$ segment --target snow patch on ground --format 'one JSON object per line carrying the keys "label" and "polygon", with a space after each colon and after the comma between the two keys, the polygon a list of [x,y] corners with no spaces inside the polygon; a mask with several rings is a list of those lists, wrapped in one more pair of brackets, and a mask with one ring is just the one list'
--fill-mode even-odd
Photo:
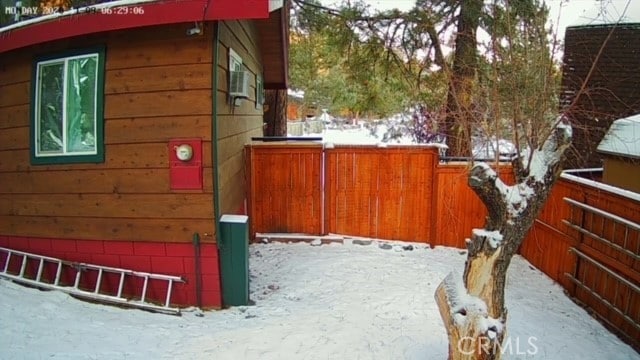
{"label": "snow patch on ground", "polygon": [[[207,312],[201,318],[196,311],[177,317],[82,302],[59,292],[45,292],[19,286],[4,280],[0,281],[0,358],[11,359],[59,358],[64,359],[400,359],[445,359],[447,355],[447,336],[434,299],[435,288],[450,271],[463,268],[466,257],[459,249],[437,247],[433,250],[423,244],[411,244],[413,251],[388,251],[377,246],[285,244],[251,244],[250,251],[250,293],[257,305]],[[576,359],[638,359],[638,354],[613,335],[565,296],[562,289],[517,255],[512,262],[507,279],[506,304],[509,310],[507,338],[513,352],[503,355],[505,359],[571,360]],[[516,350],[518,343],[521,351],[536,350],[532,355],[517,355]],[[410,244],[390,242],[395,248]]]}

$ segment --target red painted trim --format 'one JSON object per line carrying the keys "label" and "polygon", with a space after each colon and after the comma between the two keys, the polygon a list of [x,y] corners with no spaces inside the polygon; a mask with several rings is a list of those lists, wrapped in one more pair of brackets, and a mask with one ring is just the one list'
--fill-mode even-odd
{"label": "red painted trim", "polygon": [[[183,284],[175,284],[172,299],[173,305],[188,306],[197,306],[194,246],[189,243],[180,243],[117,241],[58,239],[6,236],[0,236],[0,244],[9,248],[63,259],[63,260],[126,268],[139,271],[153,272],[179,276],[183,277],[187,282]],[[222,308],[218,252],[215,244],[201,244],[202,284],[201,294],[204,308]],[[163,303],[165,294],[162,286],[151,285],[148,294],[149,298]],[[133,280],[125,285],[128,291],[141,292],[142,282]],[[117,289],[117,281],[105,281],[102,290],[114,294]],[[4,267],[6,256],[0,255],[0,268]],[[35,273],[34,262],[29,263],[31,273]],[[18,266],[18,262],[12,261],[11,268]]]}
{"label": "red painted trim", "polygon": [[0,33],[0,53],[23,47],[71,37],[101,32],[143,27],[147,26],[202,21],[238,19],[260,19],[269,17],[268,0],[173,0],[173,1],[133,4],[125,7],[131,9],[138,6],[144,10],[143,14],[116,14],[118,7],[111,8],[113,14],[104,14],[99,10],[89,11],[23,26]]}
{"label": "red painted trim", "polygon": [[269,5],[268,0],[208,0],[209,6],[207,10],[207,20],[220,20],[243,19],[261,19],[269,17]]}

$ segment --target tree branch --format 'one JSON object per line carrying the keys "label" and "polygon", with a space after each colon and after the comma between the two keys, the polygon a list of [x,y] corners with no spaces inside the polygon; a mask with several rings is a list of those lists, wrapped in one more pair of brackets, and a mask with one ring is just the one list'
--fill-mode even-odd
{"label": "tree branch", "polygon": [[487,223],[485,227],[488,230],[499,230],[499,226],[505,217],[507,209],[507,205],[505,197],[507,187],[494,170],[484,163],[476,163],[469,172],[468,184],[480,198],[482,202],[486,205],[489,214],[487,218]]}
{"label": "tree branch", "polygon": [[313,3],[303,0],[292,0],[294,3],[301,7],[309,7],[324,11],[325,12],[331,15],[335,16],[342,17],[342,16],[338,10],[327,7],[317,4]]}

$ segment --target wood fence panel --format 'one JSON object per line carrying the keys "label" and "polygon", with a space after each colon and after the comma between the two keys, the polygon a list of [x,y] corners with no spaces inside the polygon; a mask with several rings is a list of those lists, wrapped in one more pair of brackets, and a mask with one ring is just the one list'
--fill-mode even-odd
{"label": "wood fence panel", "polygon": [[584,198],[580,190],[559,179],[554,186],[544,207],[520,248],[520,254],[523,256],[537,268],[569,290],[573,285],[564,274],[574,272],[576,259],[569,251],[570,247],[575,246],[580,235],[577,231],[571,229],[562,223],[562,219],[568,219],[572,216],[569,208],[563,198],[568,197],[581,202]]}
{"label": "wood fence panel", "polygon": [[[564,199],[569,198],[636,223],[640,223],[640,202],[590,185],[561,178],[556,184],[534,227],[520,248],[520,253],[539,269],[558,282],[576,299],[586,306],[636,346],[640,345],[640,330],[618,313],[607,306],[603,300],[623,310],[630,310],[630,317],[640,324],[640,294],[623,284],[616,284],[614,277],[590,262],[579,258],[568,250],[573,247],[637,286],[640,285],[640,264],[634,257],[590,235],[582,233],[564,224],[561,220],[567,220],[576,225],[603,238],[609,239],[617,245],[637,255],[640,253],[640,235],[637,230],[624,229],[601,215],[569,205]],[[565,274],[573,274],[575,278],[591,290],[584,289],[571,281]]]}
{"label": "wood fence panel", "polygon": [[[460,248],[466,248],[465,239],[470,237],[473,228],[483,228],[487,214],[487,210],[482,202],[468,185],[468,174],[470,167],[466,164],[455,164],[451,165],[441,165],[436,168],[436,187],[437,191],[435,236],[432,242],[435,245],[448,246]],[[507,184],[513,184],[513,176],[510,166],[499,168],[498,175]]]}
{"label": "wood fence panel", "polygon": [[301,233],[318,235],[322,233],[321,225],[322,197],[322,145],[316,144],[299,144],[281,143],[275,144],[251,145],[247,147],[249,186],[249,211],[251,231],[251,237],[257,232],[282,233]]}
{"label": "wood fence panel", "polygon": [[[586,186],[580,185],[585,194],[585,203],[589,205],[636,223],[640,225],[640,203],[633,204],[627,199],[617,194]],[[585,222],[590,221],[588,225],[591,231],[606,238],[611,239],[618,245],[633,253],[640,254],[640,231],[636,230],[629,230],[625,233],[621,226],[617,225],[614,228],[613,221],[604,221],[603,216],[592,216],[589,218],[585,218]],[[636,271],[640,271],[640,261],[636,261],[630,256],[588,236],[584,236],[584,243],[598,250],[604,254],[617,260]]]}
{"label": "wood fence panel", "polygon": [[378,226],[376,230],[376,237],[391,239],[399,239],[399,229],[403,220],[401,216],[401,210],[403,206],[403,185],[402,180],[404,168],[403,168],[402,155],[397,153],[380,153],[380,162],[383,166],[378,166],[378,190],[377,194],[378,212]]}
{"label": "wood fence panel", "polygon": [[402,200],[404,205],[401,217],[401,224],[399,238],[409,238],[414,231],[418,232],[420,237],[423,237],[430,242],[434,231],[431,220],[434,216],[435,210],[432,203],[436,201],[434,189],[435,183],[433,179],[433,171],[438,161],[436,156],[429,158],[413,156],[403,158],[404,163],[402,168],[411,170],[411,176],[405,176],[402,178],[403,186]]}
{"label": "wood fence panel", "polygon": [[370,146],[341,146],[326,150],[325,206],[326,214],[326,232],[357,236],[423,242],[428,242],[431,236],[431,223],[433,187],[433,171],[437,158],[437,151],[429,147],[399,147],[381,148]]}

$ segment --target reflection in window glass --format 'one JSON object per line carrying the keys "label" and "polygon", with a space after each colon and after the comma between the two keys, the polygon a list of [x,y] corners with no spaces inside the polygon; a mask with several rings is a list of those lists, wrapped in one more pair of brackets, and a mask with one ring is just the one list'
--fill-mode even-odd
{"label": "reflection in window glass", "polygon": [[68,62],[67,75],[67,96],[66,101],[67,109],[66,113],[67,125],[67,152],[91,152],[95,151],[95,101],[96,76],[96,59],[92,57],[72,59]]}
{"label": "reflection in window glass", "polygon": [[64,62],[54,62],[39,67],[38,88],[38,93],[39,101],[38,108],[39,112],[38,131],[37,135],[39,139],[38,144],[40,153],[58,154],[62,153],[63,147],[63,100]]}
{"label": "reflection in window glass", "polygon": [[38,63],[37,105],[36,124],[36,156],[84,155],[97,153],[96,134],[96,113],[98,54],[90,54]]}

